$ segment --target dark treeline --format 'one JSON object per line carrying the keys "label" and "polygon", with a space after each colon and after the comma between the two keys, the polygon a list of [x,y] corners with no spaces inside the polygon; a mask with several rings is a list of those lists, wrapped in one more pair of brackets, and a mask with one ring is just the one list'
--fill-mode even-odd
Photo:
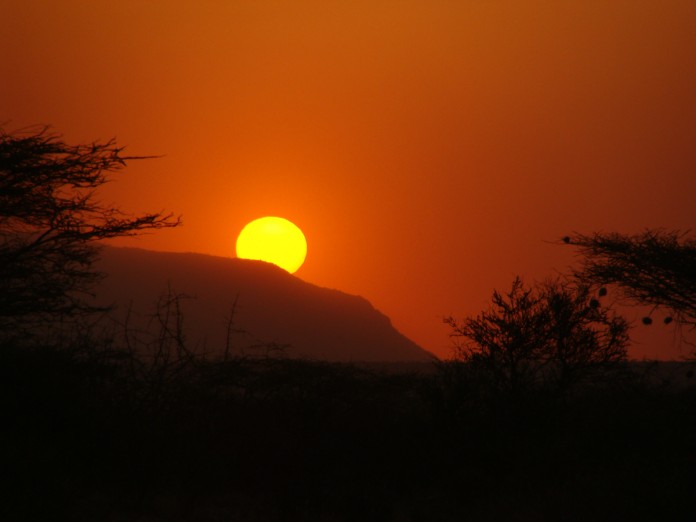
{"label": "dark treeline", "polygon": [[688,366],[678,367],[678,383],[626,359],[629,325],[607,305],[608,284],[629,300],[667,310],[666,324],[694,325],[696,243],[682,234],[656,231],[633,237],[620,235],[566,236],[562,242],[579,248],[586,261],[573,281],[558,278],[528,288],[517,278],[508,293],[494,292],[492,307],[473,318],[446,318],[458,343],[455,360],[434,363],[420,371],[285,358],[282,346],[262,346],[256,356],[241,356],[228,345],[215,359],[187,345],[177,295],[168,292],[153,316],[154,332],[137,332],[127,323],[100,333],[97,315],[107,311],[90,305],[89,297],[101,275],[93,269],[100,240],[179,225],[179,220],[160,212],[131,217],[98,201],[96,190],[129,159],[112,141],[73,146],[42,128],[9,134],[0,129],[0,380],[2,493],[0,520],[149,521],[305,521],[692,520],[696,465],[696,390]]}
{"label": "dark treeline", "polygon": [[696,388],[688,384],[687,367],[678,369],[683,382],[674,385],[634,364],[587,384],[570,396],[535,387],[496,393],[467,362],[444,362],[409,373],[349,365],[279,358],[233,358],[215,361],[171,350],[167,357],[143,357],[83,339],[57,347],[3,345],[0,381],[3,422],[3,520],[314,520],[565,520],[690,519],[696,466]]}

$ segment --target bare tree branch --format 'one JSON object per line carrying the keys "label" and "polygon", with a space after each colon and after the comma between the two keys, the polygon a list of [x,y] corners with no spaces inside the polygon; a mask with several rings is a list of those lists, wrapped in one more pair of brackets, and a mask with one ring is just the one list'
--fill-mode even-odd
{"label": "bare tree branch", "polygon": [[68,145],[45,127],[9,133],[0,128],[0,329],[8,330],[58,317],[70,317],[98,310],[84,300],[101,276],[91,268],[98,255],[97,242],[104,239],[135,235],[145,230],[174,227],[180,224],[180,219],[161,212],[135,216],[126,215],[118,209],[100,203],[96,196],[97,189],[109,180],[108,174],[126,167],[126,160],[142,158],[122,155],[123,148],[116,146],[114,140],[83,145]]}
{"label": "bare tree branch", "polygon": [[616,233],[596,233],[592,235],[577,234],[566,237],[564,242],[577,248],[581,258],[581,268],[574,273],[580,281],[599,286],[615,285],[625,298],[638,303],[667,309],[682,324],[696,326],[696,240],[688,238],[689,232],[658,230],[646,230],[640,235],[624,235]]}

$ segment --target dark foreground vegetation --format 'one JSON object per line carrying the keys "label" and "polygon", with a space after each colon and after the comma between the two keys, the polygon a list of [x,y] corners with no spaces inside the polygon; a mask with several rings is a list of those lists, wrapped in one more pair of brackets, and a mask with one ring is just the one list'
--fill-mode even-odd
{"label": "dark foreground vegetation", "polygon": [[3,520],[249,521],[445,520],[692,520],[694,515],[693,493],[696,482],[696,387],[690,384],[688,365],[676,368],[677,382],[669,382],[648,365],[626,365],[568,395],[534,388],[507,393],[492,387],[466,362],[435,363],[413,372],[277,358],[233,358],[215,361],[175,351],[144,358],[100,344],[73,341],[57,348],[3,345],[0,380],[2,409]]}
{"label": "dark foreground vegetation", "polygon": [[2,477],[0,520],[149,521],[304,521],[695,520],[693,494],[696,484],[696,392],[690,366],[673,366],[675,381],[659,368],[626,362],[629,325],[606,304],[609,285],[627,300],[667,310],[666,322],[692,328],[696,322],[696,242],[682,233],[657,230],[637,236],[606,234],[565,236],[562,242],[579,248],[584,262],[572,281],[560,278],[528,287],[517,277],[508,293],[494,292],[492,308],[473,318],[446,318],[458,343],[455,362],[434,362],[419,371],[288,359],[277,346],[260,347],[261,356],[234,356],[229,336],[223,355],[212,358],[187,347],[176,294],[158,304],[153,333],[133,331],[126,322],[120,335],[94,329],[96,314],[105,312],[88,301],[100,274],[94,270],[99,240],[178,226],[179,220],[160,212],[131,217],[99,202],[94,193],[130,158],[111,142],[72,146],[43,128],[9,134],[0,129],[0,450]]}

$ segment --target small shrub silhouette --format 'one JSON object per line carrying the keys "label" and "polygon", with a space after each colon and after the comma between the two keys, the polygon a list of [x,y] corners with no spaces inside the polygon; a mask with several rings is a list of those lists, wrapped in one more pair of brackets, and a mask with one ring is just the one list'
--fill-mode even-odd
{"label": "small shrub silhouette", "polygon": [[526,288],[519,277],[514,280],[510,291],[505,294],[494,291],[492,308],[475,317],[465,318],[462,322],[450,317],[444,320],[452,329],[452,336],[458,343],[455,348],[457,357],[465,362],[489,384],[493,392],[514,395],[533,390],[549,390],[562,395],[570,391],[579,384],[610,370],[626,360],[628,337],[628,323],[591,296],[589,287],[575,285],[559,280],[549,280],[535,287]]}

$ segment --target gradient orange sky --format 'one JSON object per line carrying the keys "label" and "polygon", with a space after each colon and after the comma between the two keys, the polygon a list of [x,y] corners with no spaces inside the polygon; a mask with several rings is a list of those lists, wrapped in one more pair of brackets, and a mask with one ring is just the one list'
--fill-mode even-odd
{"label": "gradient orange sky", "polygon": [[[7,131],[33,124],[50,124],[71,143],[115,137],[130,153],[164,155],[161,159],[133,163],[104,191],[103,198],[133,212],[165,209],[183,215],[184,227],[119,243],[151,249],[233,256],[236,235],[249,220],[265,215],[280,215],[300,225],[309,242],[307,262],[295,275],[309,282],[364,296],[391,318],[398,329],[437,355],[448,356],[451,345],[441,316],[474,314],[488,305],[493,288],[506,289],[518,273],[529,282],[565,270],[573,261],[573,250],[549,243],[570,232],[616,231],[634,234],[647,227],[694,228],[696,220],[696,5],[693,0],[565,0],[280,1],[0,0],[0,119]],[[645,342],[632,348],[633,357],[663,355]]]}

